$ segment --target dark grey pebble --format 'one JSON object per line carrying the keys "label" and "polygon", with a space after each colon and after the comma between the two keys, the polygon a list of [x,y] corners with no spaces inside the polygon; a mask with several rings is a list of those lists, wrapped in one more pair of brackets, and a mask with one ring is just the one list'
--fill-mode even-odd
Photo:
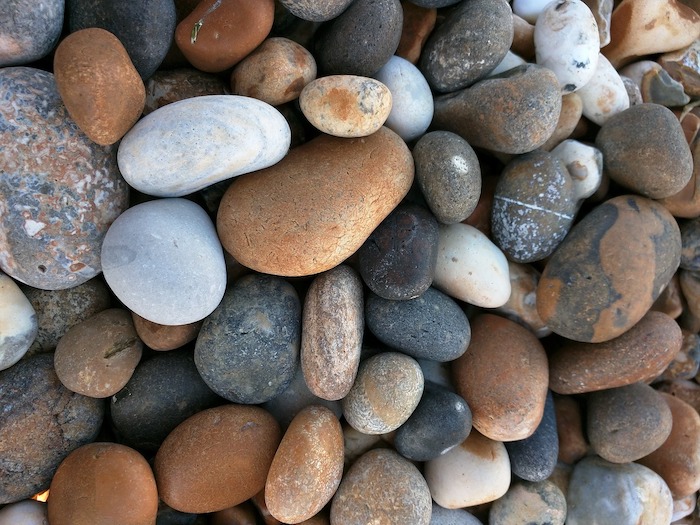
{"label": "dark grey pebble", "polygon": [[39,4],[32,0],[3,0],[0,19],[0,67],[16,65],[24,65],[39,59],[49,54],[57,44],[63,26],[65,6],[65,0],[44,0]]}

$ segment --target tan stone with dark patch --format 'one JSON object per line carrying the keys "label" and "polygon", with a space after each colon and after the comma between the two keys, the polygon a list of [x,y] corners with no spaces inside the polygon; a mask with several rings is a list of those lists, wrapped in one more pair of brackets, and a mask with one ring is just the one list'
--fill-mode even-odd
{"label": "tan stone with dark patch", "polygon": [[636,195],[624,195],[610,199],[591,211],[575,225],[548,261],[537,288],[537,307],[541,318],[552,331],[572,340],[584,342],[601,342],[610,340],[626,332],[640,320],[672,278],[680,263],[681,239],[678,225],[667,209],[653,201]]}
{"label": "tan stone with dark patch", "polygon": [[413,158],[404,141],[388,128],[381,128],[378,132],[366,138],[350,140],[327,136],[318,137],[293,150],[276,165],[239,178],[225,193],[218,210],[217,229],[224,248],[240,263],[257,271],[276,275],[299,276],[316,274],[337,266],[357,250],[381,222],[399,203],[411,187],[414,174]]}
{"label": "tan stone with dark patch", "polygon": [[203,322],[201,321],[183,325],[164,325],[152,322],[132,312],[132,318],[136,332],[145,345],[154,350],[159,351],[167,351],[179,348],[196,339]]}

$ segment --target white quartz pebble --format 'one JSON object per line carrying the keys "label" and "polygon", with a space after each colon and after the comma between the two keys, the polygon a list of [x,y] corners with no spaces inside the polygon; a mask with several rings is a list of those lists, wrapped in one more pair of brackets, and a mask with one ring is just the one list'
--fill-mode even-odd
{"label": "white quartz pebble", "polygon": [[0,370],[7,369],[21,359],[31,346],[38,332],[38,326],[36,314],[30,302],[12,278],[0,272]]}
{"label": "white quartz pebble", "polygon": [[47,506],[45,503],[33,500],[25,500],[14,503],[12,503],[0,509],[0,525],[48,525]]}
{"label": "white quartz pebble", "polygon": [[604,55],[600,54],[597,66],[593,76],[578,92],[583,104],[582,111],[584,116],[596,124],[601,126],[612,116],[629,108],[629,97],[622,79],[619,74]]}
{"label": "white quartz pebble", "polygon": [[599,188],[602,180],[603,164],[603,156],[601,151],[596,148],[572,139],[566,139],[551,151],[552,155],[562,160],[569,172],[574,185],[574,192],[576,200],[580,201],[593,195]]}

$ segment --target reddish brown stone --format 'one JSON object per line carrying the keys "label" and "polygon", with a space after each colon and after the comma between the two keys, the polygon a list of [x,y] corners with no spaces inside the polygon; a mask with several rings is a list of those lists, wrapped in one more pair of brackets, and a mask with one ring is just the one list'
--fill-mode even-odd
{"label": "reddish brown stone", "polygon": [[177,349],[192,341],[196,338],[203,323],[202,321],[184,325],[163,325],[149,321],[132,312],[132,318],[136,332],[145,345],[154,350],[159,351],[165,351]]}
{"label": "reddish brown stone", "polygon": [[401,4],[403,11],[403,27],[399,44],[395,54],[415,64],[417,63],[425,43],[435,26],[437,17],[437,9],[420,7],[407,0],[403,0]]}
{"label": "reddish brown stone", "polygon": [[227,89],[222,79],[215,75],[202,72],[190,67],[172,70],[159,70],[146,81],[146,101],[143,114],[148,114],[159,108],[174,102],[198,96],[227,94]]}
{"label": "reddish brown stone", "polygon": [[559,442],[559,451],[558,460],[572,466],[582,458],[588,454],[589,446],[583,434],[583,421],[580,406],[576,399],[571,396],[554,395],[554,402]]}
{"label": "reddish brown stone", "polygon": [[554,131],[548,140],[540,148],[546,151],[550,151],[563,141],[571,137],[578,124],[581,120],[583,108],[583,102],[580,96],[576,92],[566,94],[562,96],[562,107],[558,122]]}

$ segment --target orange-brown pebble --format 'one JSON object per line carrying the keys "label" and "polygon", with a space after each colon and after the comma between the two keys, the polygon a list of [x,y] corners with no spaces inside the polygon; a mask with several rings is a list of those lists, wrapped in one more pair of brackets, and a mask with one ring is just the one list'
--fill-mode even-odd
{"label": "orange-brown pebble", "polygon": [[145,102],[145,87],[125,48],[117,37],[108,31],[98,28],[89,28],[77,31],[67,36],[57,47],[54,58],[54,72],[57,88],[70,115],[83,132],[93,141],[104,146],[113,144],[123,137],[140,118]]}
{"label": "orange-brown pebble", "polygon": [[235,65],[260,45],[269,34],[273,24],[275,7],[274,0],[202,0],[192,12],[178,24],[175,33],[175,42],[189,62],[195,67],[206,72],[221,72]]}
{"label": "orange-brown pebble", "polygon": [[568,396],[554,395],[554,400],[559,448],[558,460],[569,465],[573,465],[585,456],[586,456],[589,450],[589,446],[584,436],[583,429],[583,422],[580,405],[574,397]]}
{"label": "orange-brown pebble", "polygon": [[132,318],[136,332],[145,345],[154,350],[159,351],[165,351],[177,349],[192,341],[196,338],[203,323],[203,321],[182,325],[163,325],[149,321],[138,315],[132,312]]}
{"label": "orange-brown pebble", "polygon": [[160,497],[167,504],[176,510],[189,513],[209,513],[235,506],[249,499],[263,489],[268,472],[281,437],[279,425],[269,413],[260,407],[230,404],[202,411],[187,419],[168,435],[156,455],[154,467]]}
{"label": "orange-brown pebble", "polygon": [[48,518],[51,525],[150,525],[155,524],[158,507],[158,494],[153,473],[146,459],[133,449],[120,444],[99,442],[85,445],[75,450],[65,458],[58,468],[51,483],[48,502]]}
{"label": "orange-brown pebble", "polygon": [[571,137],[582,116],[583,106],[583,102],[580,96],[576,92],[566,94],[562,96],[562,108],[557,125],[553,133],[550,137],[541,147],[542,150],[550,151],[563,141]]}
{"label": "orange-brown pebble", "polygon": [[533,333],[513,321],[491,314],[482,314],[472,321],[472,338],[466,352],[452,364],[453,377],[456,390],[467,402],[471,409],[473,426],[482,434],[496,441],[512,441],[525,439],[534,433],[542,418],[547,394],[548,376],[547,357],[541,343]]}
{"label": "orange-brown pebble", "polygon": [[427,8],[418,6],[407,0],[403,0],[401,4],[403,11],[403,24],[401,36],[395,55],[403,58],[416,65],[425,43],[435,26],[437,17],[437,9],[433,8]]}
{"label": "orange-brown pebble", "polygon": [[413,158],[404,141],[388,128],[382,128],[376,133],[366,138],[349,140],[323,135],[290,151],[287,156],[274,166],[241,177],[226,191],[220,205],[217,218],[217,230],[223,246],[237,261],[256,271],[285,276],[300,276],[316,274],[336,266],[356,251],[380,223],[398,204],[410,189],[414,174]]}
{"label": "orange-brown pebble", "polygon": [[265,490],[265,499],[269,512],[277,519],[284,523],[297,524],[314,516],[331,500],[340,483],[343,471],[344,449],[342,428],[337,418],[328,408],[318,405],[311,405],[303,410],[293,419],[278,448],[268,474]]}
{"label": "orange-brown pebble", "polygon": [[296,99],[307,84],[316,78],[317,68],[313,55],[301,45],[291,40],[281,37],[273,37],[265,40],[258,48],[239,63],[234,69],[231,76],[231,87],[232,93],[255,98],[276,106]]}
{"label": "orange-brown pebble", "polygon": [[512,14],[513,20],[514,35],[513,42],[511,46],[511,51],[526,60],[530,59],[534,59],[535,55],[534,34],[535,27],[518,15]]}

